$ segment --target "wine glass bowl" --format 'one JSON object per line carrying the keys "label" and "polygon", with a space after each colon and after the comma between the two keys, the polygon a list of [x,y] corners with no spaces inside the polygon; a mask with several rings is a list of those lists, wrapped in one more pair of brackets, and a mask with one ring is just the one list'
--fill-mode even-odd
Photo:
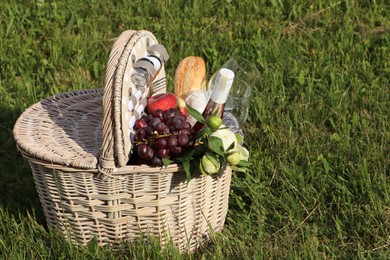
{"label": "wine glass bowl", "polygon": [[[241,129],[245,123],[249,113],[250,99],[252,92],[252,88],[260,76],[260,73],[255,64],[240,56],[232,56],[228,61],[223,64],[220,69],[225,68],[232,70],[235,75],[234,79],[224,110],[224,118],[229,127],[235,130]],[[211,93],[217,74],[216,72],[211,78],[208,84],[208,91]]]}
{"label": "wine glass bowl", "polygon": [[250,100],[251,92],[251,86],[245,82],[238,78],[234,80],[234,81],[226,103],[225,102],[224,113],[229,113],[233,115],[236,119],[240,129],[244,125],[249,113]]}

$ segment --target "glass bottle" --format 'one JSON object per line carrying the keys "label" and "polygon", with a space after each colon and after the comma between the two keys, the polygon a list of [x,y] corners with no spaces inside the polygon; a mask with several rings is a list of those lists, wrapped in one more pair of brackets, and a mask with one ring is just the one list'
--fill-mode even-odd
{"label": "glass bottle", "polygon": [[[211,115],[215,115],[221,117],[222,117],[224,110],[224,106],[226,102],[228,96],[235,76],[233,71],[229,69],[223,68],[218,72],[208,103],[205,108],[202,114],[206,121]],[[204,124],[198,121],[195,124],[193,128],[196,132],[200,131],[204,126]]]}
{"label": "glass bottle", "polygon": [[161,60],[157,56],[151,55],[147,55],[147,56],[140,58],[134,65],[134,70],[131,76],[131,79],[134,84],[139,87],[142,86],[146,86],[150,80],[155,78],[158,74],[161,68],[162,68],[162,64]]}

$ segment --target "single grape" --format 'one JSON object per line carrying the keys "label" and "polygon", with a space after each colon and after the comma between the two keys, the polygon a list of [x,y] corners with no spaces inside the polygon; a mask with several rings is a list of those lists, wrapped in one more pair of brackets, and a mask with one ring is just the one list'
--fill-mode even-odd
{"label": "single grape", "polygon": [[178,114],[178,110],[174,108],[172,108],[168,109],[165,113],[166,120],[167,119],[171,118],[177,115]]}
{"label": "single grape", "polygon": [[146,155],[147,155],[149,150],[151,150],[150,146],[147,144],[142,144],[138,146],[138,155],[142,158],[146,159]]}
{"label": "single grape", "polygon": [[153,116],[150,114],[149,114],[145,116],[144,121],[147,123],[149,123],[152,118],[153,120]]}
{"label": "single grape", "polygon": [[170,151],[174,154],[176,155],[180,153],[182,149],[181,146],[173,146],[175,147],[170,147]]}
{"label": "single grape", "polygon": [[190,139],[186,145],[184,146],[185,148],[192,147],[194,146],[195,142],[193,139]]}
{"label": "single grape", "polygon": [[167,118],[166,122],[165,122],[168,127],[173,125],[174,117],[169,117],[171,118]]}
{"label": "single grape", "polygon": [[148,125],[145,120],[141,118],[141,119],[136,120],[135,124],[138,129],[140,129],[144,128]]}
{"label": "single grape", "polygon": [[161,137],[163,138],[157,138],[153,144],[155,147],[160,148],[166,148],[167,146],[167,141],[166,137]]}
{"label": "single grape", "polygon": [[157,153],[160,158],[169,158],[170,156],[170,150],[168,149],[162,148],[158,150]]}
{"label": "single grape", "polygon": [[181,116],[176,116],[178,117],[174,117],[173,122],[173,124],[177,130],[180,130],[184,128],[185,118]]}
{"label": "single grape", "polygon": [[154,129],[155,129],[157,124],[160,123],[161,123],[161,122],[160,118],[156,117],[152,118],[149,122],[149,126],[150,126]]}
{"label": "single grape", "polygon": [[145,137],[152,137],[153,135],[153,131],[152,127],[148,126],[144,128],[143,128],[145,132]]}
{"label": "single grape", "polygon": [[169,132],[173,134],[177,133],[177,130],[174,125],[170,125],[172,126],[169,126]]}
{"label": "single grape", "polygon": [[154,152],[152,148],[151,149],[149,145],[148,148],[148,150],[145,156],[144,155],[144,159],[148,160],[148,161],[152,159],[154,156]]}
{"label": "single grape", "polygon": [[141,129],[136,130],[135,135],[135,141],[141,142],[139,141],[141,141],[145,138],[145,134],[146,134],[144,129],[143,128],[139,128]]}
{"label": "single grape", "polygon": [[154,111],[152,115],[155,117],[159,118],[162,122],[164,122],[166,118],[165,115],[165,113],[160,109],[156,109],[158,110]]}
{"label": "single grape", "polygon": [[165,124],[163,131],[164,134],[168,134],[170,131],[169,127],[166,125]]}
{"label": "single grape", "polygon": [[176,135],[170,135],[167,139],[167,144],[170,148],[175,147],[178,145],[178,139]]}
{"label": "single grape", "polygon": [[160,134],[163,134],[165,129],[166,129],[166,125],[164,123],[161,122],[157,124],[156,125],[154,129]]}
{"label": "single grape", "polygon": [[157,166],[162,166],[162,160],[156,156],[152,158],[150,162],[152,164],[150,165]]}
{"label": "single grape", "polygon": [[178,142],[179,146],[185,146],[188,142],[189,140],[188,135],[182,133],[178,135]]}

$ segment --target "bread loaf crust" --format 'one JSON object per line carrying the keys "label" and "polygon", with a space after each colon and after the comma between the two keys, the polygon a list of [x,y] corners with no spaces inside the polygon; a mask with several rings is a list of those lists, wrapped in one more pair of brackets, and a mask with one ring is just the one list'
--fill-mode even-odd
{"label": "bread loaf crust", "polygon": [[188,94],[192,91],[200,89],[202,90],[206,90],[206,68],[204,60],[202,57],[192,56],[188,56],[181,61],[178,66],[176,70],[174,84],[174,93],[179,96],[185,99]]}

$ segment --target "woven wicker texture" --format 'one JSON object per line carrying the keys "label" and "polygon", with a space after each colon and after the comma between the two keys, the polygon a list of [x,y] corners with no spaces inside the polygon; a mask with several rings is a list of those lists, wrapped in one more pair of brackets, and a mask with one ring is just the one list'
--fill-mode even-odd
{"label": "woven wicker texture", "polygon": [[[215,232],[222,229],[227,211],[227,200],[230,184],[231,172],[227,171],[214,177],[206,176],[198,176],[187,185],[185,181],[185,174],[173,166],[163,170],[147,171],[140,167],[123,167],[123,175],[119,178],[109,178],[102,180],[89,172],[68,172],[42,167],[42,165],[30,162],[42,205],[45,210],[45,215],[49,225],[60,229],[66,235],[72,234],[72,240],[78,243],[86,244],[95,234],[100,245],[138,238],[142,235],[149,235],[159,238],[163,245],[170,240],[183,251],[197,249],[207,239],[211,227]],[[135,173],[127,174],[128,169]]]}
{"label": "woven wicker texture", "polygon": [[[107,66],[103,99],[103,109],[104,113],[103,120],[103,139],[101,159],[101,168],[109,171],[117,167],[125,166],[128,161],[132,146],[130,140],[131,129],[129,129],[129,122],[131,118],[138,119],[146,104],[146,99],[149,95],[150,91],[148,87],[137,88],[131,81],[131,76],[134,70],[132,66],[138,59],[147,55],[147,47],[158,43],[155,37],[149,31],[126,31],[119,36],[112,49]],[[128,111],[128,104],[130,100],[134,105],[133,111]],[[135,98],[139,92],[140,99]],[[161,73],[165,77],[164,69]]]}
{"label": "woven wicker texture", "polygon": [[[100,154],[105,148],[103,144],[108,132],[103,131],[107,123],[114,132],[116,124],[108,119],[116,120],[111,112],[103,111],[103,90],[83,90],[64,93],[46,99],[28,108],[19,118],[14,127],[14,136],[19,150],[29,161],[41,203],[49,226],[60,229],[66,237],[70,235],[74,243],[85,244],[96,235],[100,245],[116,243],[124,240],[137,238],[148,234],[158,238],[164,246],[170,239],[181,251],[193,250],[209,239],[210,231],[218,231],[223,228],[228,206],[228,201],[231,177],[231,168],[225,168],[216,176],[201,176],[198,171],[193,173],[194,177],[187,185],[186,176],[181,167],[175,164],[166,168],[150,167],[146,165],[128,165],[113,168],[109,171],[100,167]],[[111,133],[114,147],[109,152],[115,155],[117,139],[115,134]],[[131,37],[135,32],[129,31],[127,36]],[[156,81],[165,80],[165,74]],[[109,64],[118,64],[110,59]]]}
{"label": "woven wicker texture", "polygon": [[54,97],[46,99],[28,108],[18,119],[14,127],[14,137],[19,148],[19,150],[30,157],[60,165],[81,169],[96,169],[98,164],[98,157],[100,150],[101,143],[102,99],[102,90],[84,90],[60,94]]}

